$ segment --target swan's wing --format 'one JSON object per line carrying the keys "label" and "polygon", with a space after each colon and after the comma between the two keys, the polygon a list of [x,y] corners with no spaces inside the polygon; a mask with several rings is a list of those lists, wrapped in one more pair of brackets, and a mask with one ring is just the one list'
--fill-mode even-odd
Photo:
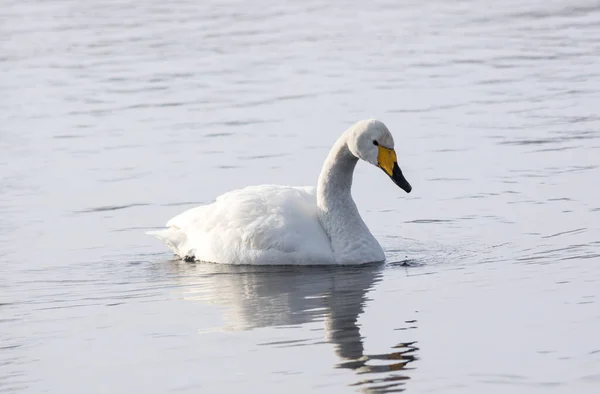
{"label": "swan's wing", "polygon": [[191,209],[171,219],[167,224],[167,229],[153,234],[164,241],[180,257],[193,256],[198,260],[236,264],[330,264],[334,261],[329,240],[317,218],[316,201],[314,188],[262,185],[236,190],[222,195],[212,204]]}

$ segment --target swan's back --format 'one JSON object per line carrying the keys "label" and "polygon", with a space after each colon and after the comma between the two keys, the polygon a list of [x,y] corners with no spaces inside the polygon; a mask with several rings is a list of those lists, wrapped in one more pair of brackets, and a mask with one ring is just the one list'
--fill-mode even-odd
{"label": "swan's back", "polygon": [[335,262],[329,240],[318,219],[315,192],[314,188],[267,185],[260,185],[232,191],[218,197],[214,203],[188,210],[173,218],[167,224],[167,229],[151,233],[167,244],[175,254],[183,258],[187,257],[202,261],[235,264],[331,264]]}

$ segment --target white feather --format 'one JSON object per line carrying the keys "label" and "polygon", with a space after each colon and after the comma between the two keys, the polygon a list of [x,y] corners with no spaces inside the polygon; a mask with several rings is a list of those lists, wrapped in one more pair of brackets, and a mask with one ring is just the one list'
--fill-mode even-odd
{"label": "white feather", "polygon": [[229,264],[302,265],[343,264],[358,264],[384,261],[386,255],[361,218],[350,194],[353,172],[359,157],[370,163],[377,164],[377,148],[372,142],[375,138],[393,148],[393,138],[383,123],[372,120],[357,122],[339,138],[330,152],[323,166],[317,188],[269,185],[252,186],[229,192],[218,197],[214,203],[190,209],[169,220],[166,229],[148,233],[160,239],[178,256],[203,261]]}

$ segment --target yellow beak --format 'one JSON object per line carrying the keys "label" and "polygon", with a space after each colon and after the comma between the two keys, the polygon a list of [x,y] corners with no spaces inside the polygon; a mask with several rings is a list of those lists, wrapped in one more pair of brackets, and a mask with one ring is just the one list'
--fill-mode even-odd
{"label": "yellow beak", "polygon": [[397,157],[395,152],[393,149],[385,148],[378,144],[378,166],[401,188],[408,193],[412,190],[411,186],[405,178],[402,173],[397,163]]}

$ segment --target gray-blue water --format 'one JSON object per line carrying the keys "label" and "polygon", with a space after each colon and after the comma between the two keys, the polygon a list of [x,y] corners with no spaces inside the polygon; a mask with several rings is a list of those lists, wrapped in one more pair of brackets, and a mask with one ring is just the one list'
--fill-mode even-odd
{"label": "gray-blue water", "polygon": [[[583,0],[326,2],[319,0],[299,2],[3,0],[0,13],[0,392],[7,393],[298,393],[406,392],[413,393],[600,393],[600,2]],[[386,251],[388,263],[367,268],[235,267],[180,262],[144,231],[161,226],[178,212],[210,201],[223,192],[253,184],[314,185],[324,158],[338,135],[353,122],[372,116],[384,121],[395,136],[400,165],[414,189],[408,196],[376,168],[361,162],[355,176],[353,194],[362,216]]]}

